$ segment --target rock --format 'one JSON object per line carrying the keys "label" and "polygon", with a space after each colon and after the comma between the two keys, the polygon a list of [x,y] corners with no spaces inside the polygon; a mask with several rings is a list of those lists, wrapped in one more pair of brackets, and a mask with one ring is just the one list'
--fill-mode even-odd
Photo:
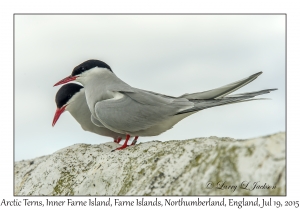
{"label": "rock", "polygon": [[98,145],[78,144],[62,149],[50,155],[24,161],[15,162],[15,195],[286,195],[285,170],[285,133],[281,132],[276,134],[248,140],[236,140],[229,138],[208,137],[185,140],[176,140],[164,142],[155,141],[143,143],[118,151],[110,152],[120,145],[112,142]]}

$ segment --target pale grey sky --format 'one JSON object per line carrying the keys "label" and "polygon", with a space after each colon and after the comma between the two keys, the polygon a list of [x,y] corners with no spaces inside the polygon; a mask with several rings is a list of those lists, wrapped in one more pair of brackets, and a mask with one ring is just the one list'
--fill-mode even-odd
{"label": "pale grey sky", "polygon": [[99,59],[109,64],[116,75],[129,84],[135,87],[174,96],[211,89],[239,80],[257,72],[263,71],[261,77],[234,93],[254,91],[269,88],[279,88],[275,92],[262,96],[272,99],[211,108],[188,117],[160,136],[150,137],[140,137],[138,142],[153,140],[181,140],[198,137],[213,136],[238,138],[243,139],[285,131],[285,15],[117,15],[15,15],[15,160],[27,159],[49,154],[76,143],[98,144],[113,140],[92,133],[84,132],[68,112],[63,113],[55,127],[51,126],[56,107],[54,97],[59,88],[52,86],[59,80],[69,75],[75,66],[89,59]]}

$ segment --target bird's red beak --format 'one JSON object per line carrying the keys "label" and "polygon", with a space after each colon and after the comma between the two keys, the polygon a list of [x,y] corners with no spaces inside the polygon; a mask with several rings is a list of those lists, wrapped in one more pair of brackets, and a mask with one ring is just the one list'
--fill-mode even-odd
{"label": "bird's red beak", "polygon": [[56,110],[52,125],[53,127],[55,125],[60,116],[65,110],[66,106],[64,106],[60,108],[56,108],[58,109]]}
{"label": "bird's red beak", "polygon": [[55,86],[67,83],[71,81],[72,81],[76,80],[77,76],[69,76],[61,80],[54,85]]}

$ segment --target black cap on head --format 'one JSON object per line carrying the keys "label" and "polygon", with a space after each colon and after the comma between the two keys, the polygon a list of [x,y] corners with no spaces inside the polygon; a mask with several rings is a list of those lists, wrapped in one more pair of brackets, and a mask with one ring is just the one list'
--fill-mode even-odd
{"label": "black cap on head", "polygon": [[76,84],[72,83],[68,83],[60,88],[57,93],[56,96],[55,100],[57,105],[57,108],[60,108],[66,104],[73,96],[74,95],[78,92],[79,92],[82,87],[83,89],[83,86]]}
{"label": "black cap on head", "polygon": [[95,67],[105,68],[112,72],[112,71],[109,65],[108,66],[105,62],[98,60],[88,60],[84,62],[74,68],[71,75],[74,76],[81,74],[81,73],[91,69]]}

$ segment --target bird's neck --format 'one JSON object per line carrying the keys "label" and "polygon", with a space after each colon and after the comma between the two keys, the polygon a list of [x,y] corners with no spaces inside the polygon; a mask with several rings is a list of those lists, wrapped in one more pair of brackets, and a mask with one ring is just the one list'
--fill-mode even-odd
{"label": "bird's neck", "polygon": [[71,100],[72,100],[67,107],[66,110],[70,112],[71,115],[75,118],[78,123],[82,124],[82,121],[85,121],[86,119],[90,120],[90,114],[91,116],[89,109],[87,105],[84,89],[81,89],[80,92],[76,93],[72,98]]}
{"label": "bird's neck", "polygon": [[124,82],[118,78],[115,74],[108,70],[103,68],[100,68],[96,67],[88,72],[83,74],[79,80],[78,80],[84,87],[85,88],[86,100],[90,110],[93,115],[96,116],[94,111],[94,107],[96,103],[100,101],[109,99],[115,96],[114,95],[107,87],[117,85]]}

